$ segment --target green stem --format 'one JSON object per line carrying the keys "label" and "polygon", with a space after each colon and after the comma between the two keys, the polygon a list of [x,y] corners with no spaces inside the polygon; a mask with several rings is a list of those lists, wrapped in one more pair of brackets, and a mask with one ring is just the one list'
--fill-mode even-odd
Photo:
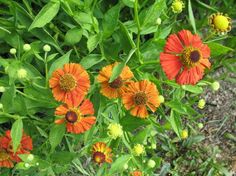
{"label": "green stem", "polygon": [[75,45],[73,47],[77,57],[78,57],[79,60],[79,54]]}
{"label": "green stem", "polygon": [[4,112],[0,112],[0,113],[1,116],[5,116],[16,120],[19,119],[20,116],[18,115],[12,115]]}
{"label": "green stem", "polygon": [[47,53],[49,52],[45,52],[44,58],[45,68],[45,86],[47,89],[48,85],[48,68],[47,57]]}

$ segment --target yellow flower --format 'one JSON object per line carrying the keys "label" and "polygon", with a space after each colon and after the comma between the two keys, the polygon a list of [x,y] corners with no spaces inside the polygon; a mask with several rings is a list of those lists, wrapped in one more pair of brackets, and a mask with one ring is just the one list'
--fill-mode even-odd
{"label": "yellow flower", "polygon": [[139,156],[145,152],[145,150],[144,146],[140,144],[136,144],[133,149],[133,152],[135,156]]}
{"label": "yellow flower", "polygon": [[164,103],[165,99],[164,96],[160,95],[159,94],[159,98],[158,96],[160,103]]}
{"label": "yellow flower", "polygon": [[111,125],[110,123],[107,129],[108,129],[108,135],[113,139],[115,139],[122,136],[123,134],[122,126],[121,125],[116,123],[112,123]]}
{"label": "yellow flower", "polygon": [[183,0],[174,0],[171,6],[173,13],[181,13],[183,9],[185,6],[185,4],[181,1]]}
{"label": "yellow flower", "polygon": [[27,77],[27,71],[24,69],[22,68],[17,71],[17,76],[19,79],[23,79]]}
{"label": "yellow flower", "polygon": [[185,130],[182,130],[181,137],[183,139],[189,138],[188,137],[188,132],[185,128]]}
{"label": "yellow flower", "polygon": [[198,107],[199,109],[203,109],[204,108],[206,103],[204,99],[200,99],[198,103]]}
{"label": "yellow flower", "polygon": [[211,15],[208,20],[209,24],[216,33],[220,35],[223,35],[230,31],[232,27],[232,22],[231,17],[230,19],[227,15],[223,15],[223,13],[215,13]]}

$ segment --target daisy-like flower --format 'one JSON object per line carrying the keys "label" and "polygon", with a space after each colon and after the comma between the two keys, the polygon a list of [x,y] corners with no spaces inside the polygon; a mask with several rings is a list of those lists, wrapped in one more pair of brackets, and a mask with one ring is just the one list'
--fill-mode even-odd
{"label": "daisy-like flower", "polygon": [[228,16],[218,12],[219,13],[215,13],[211,15],[208,19],[209,24],[216,33],[220,35],[223,35],[230,31],[231,31],[232,27],[232,22],[231,18],[228,17]]}
{"label": "daisy-like flower", "polygon": [[132,72],[128,66],[125,66],[121,73],[113,82],[109,83],[110,77],[111,77],[113,68],[119,63],[115,63],[104,67],[103,67],[99,74],[97,78],[98,82],[101,84],[101,93],[108,98],[117,98],[121,96],[126,86],[133,77],[133,73]]}
{"label": "daisy-like flower", "polygon": [[70,63],[64,65],[63,69],[57,69],[57,70],[53,72],[52,76],[49,81],[50,85],[50,88],[52,88],[53,95],[56,100],[64,102],[69,105],[76,104],[82,100],[87,93],[89,89],[90,85],[89,75],[88,74],[80,64]]}
{"label": "daisy-like flower", "polygon": [[144,153],[145,153],[145,149],[143,145],[139,144],[136,144],[133,149],[133,152],[135,156],[139,156]]}
{"label": "daisy-like flower", "polygon": [[89,101],[91,100],[86,99],[85,101],[81,100],[81,101],[77,103],[73,103],[72,105],[66,105],[68,104],[60,105],[60,106],[56,108],[55,115],[59,116],[63,117],[54,121],[56,122],[54,123],[59,124],[66,123],[67,132],[78,134],[83,133],[91,128],[94,123],[95,125],[96,119],[93,115],[94,115],[94,111],[93,104]]}
{"label": "daisy-like flower", "polygon": [[130,176],[142,176],[142,172],[138,170],[132,172],[131,171]]}
{"label": "daisy-like flower", "polygon": [[131,82],[126,89],[125,93],[123,93],[122,100],[123,103],[125,108],[128,110],[130,110],[131,115],[136,116],[141,118],[145,118],[149,115],[148,114],[147,108],[151,110],[153,112],[155,112],[157,108],[160,104],[158,96],[159,96],[159,93],[154,83],[150,82],[147,80],[142,80],[144,81],[136,82]]}
{"label": "daisy-like flower", "polygon": [[112,155],[111,151],[112,152],[111,148],[107,147],[108,146],[104,143],[102,142],[98,142],[94,144],[92,148],[93,156],[92,155],[94,162],[95,162],[99,164],[101,164],[105,162],[110,163],[112,162]]}
{"label": "daisy-like flower", "polygon": [[17,156],[20,154],[29,154],[30,152],[33,148],[32,141],[31,137],[27,135],[23,132],[23,135],[19,146],[18,147],[16,152],[14,154],[13,148],[11,134],[10,136],[11,131],[9,130],[8,129],[5,133],[5,136],[2,136],[0,139],[0,148],[4,149],[9,155],[11,160],[16,162],[20,162],[22,160]]}
{"label": "daisy-like flower", "polygon": [[11,159],[11,157],[7,152],[6,150],[2,149],[0,149],[0,167],[12,168],[14,165]]}
{"label": "daisy-like flower", "polygon": [[184,2],[181,0],[174,0],[171,6],[171,8],[174,14],[175,13],[181,13],[182,11],[185,6]]}
{"label": "daisy-like flower", "polygon": [[207,67],[209,69],[211,65],[209,61],[210,54],[210,50],[207,45],[202,43],[201,38],[197,35],[193,35],[190,31],[186,30],[182,30],[177,34],[173,34],[168,37],[164,50],[160,55],[160,63],[167,77],[171,80],[176,78],[177,83],[182,85],[186,84],[190,84],[194,85],[204,76],[204,71]]}
{"label": "daisy-like flower", "polygon": [[122,136],[123,134],[122,126],[120,124],[116,123],[113,123],[109,124],[109,125],[107,129],[108,129],[108,135],[113,139],[117,139],[117,138]]}

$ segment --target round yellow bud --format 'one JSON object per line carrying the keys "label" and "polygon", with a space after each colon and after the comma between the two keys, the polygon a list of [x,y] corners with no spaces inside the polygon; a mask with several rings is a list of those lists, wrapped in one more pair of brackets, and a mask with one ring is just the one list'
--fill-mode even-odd
{"label": "round yellow bud", "polygon": [[29,163],[25,163],[24,165],[27,169],[28,168],[30,167]]}
{"label": "round yellow bud", "polygon": [[26,51],[27,51],[31,50],[31,48],[30,44],[24,44],[23,46],[23,50]]}
{"label": "round yellow bud", "polygon": [[27,158],[28,161],[30,162],[34,160],[34,155],[33,154],[29,154]]}
{"label": "round yellow bud", "polygon": [[164,103],[165,99],[162,95],[159,95],[159,98],[158,96],[160,103]]}
{"label": "round yellow bud", "polygon": [[160,25],[162,22],[161,18],[157,18],[156,23],[158,25]]}
{"label": "round yellow bud", "polygon": [[206,103],[204,99],[200,99],[198,103],[198,108],[200,109],[204,109]]}
{"label": "round yellow bud", "polygon": [[229,22],[227,18],[228,17],[226,17],[222,15],[219,15],[215,17],[213,22],[214,22],[215,27],[221,30],[226,30],[229,26]]}
{"label": "round yellow bud", "polygon": [[128,164],[126,162],[123,167],[125,171],[126,170],[128,169]]}
{"label": "round yellow bud", "polygon": [[107,129],[108,129],[108,135],[113,139],[115,139],[122,136],[123,134],[122,126],[121,125],[116,123],[112,123],[111,125],[110,123]]}
{"label": "round yellow bud", "polygon": [[154,160],[150,159],[147,164],[149,168],[154,168],[156,164],[156,162]]}
{"label": "round yellow bud", "polygon": [[145,150],[144,146],[140,144],[136,144],[133,149],[133,152],[135,156],[139,156],[145,152]]}
{"label": "round yellow bud", "polygon": [[6,91],[4,90],[6,90],[4,86],[0,86],[0,92],[2,92],[2,93]]}
{"label": "round yellow bud", "polygon": [[185,128],[185,130],[182,130],[181,137],[183,139],[189,138],[188,137],[188,132]]}
{"label": "round yellow bud", "polygon": [[46,52],[50,52],[51,51],[51,47],[50,46],[46,44],[46,45],[43,46],[43,50]]}
{"label": "round yellow bud", "polygon": [[27,71],[24,69],[22,68],[17,71],[17,76],[19,79],[23,79],[27,77]]}
{"label": "round yellow bud", "polygon": [[15,48],[11,48],[10,50],[10,54],[15,55],[17,51],[16,50]]}
{"label": "round yellow bud", "polygon": [[174,14],[175,13],[181,13],[184,7],[184,3],[180,0],[174,0],[171,7]]}
{"label": "round yellow bud", "polygon": [[198,128],[201,129],[204,127],[203,123],[198,123]]}
{"label": "round yellow bud", "polygon": [[156,144],[154,143],[150,145],[152,146],[151,147],[152,149],[156,149]]}
{"label": "round yellow bud", "polygon": [[217,81],[216,81],[212,83],[211,86],[212,90],[217,91],[220,87],[220,83]]}
{"label": "round yellow bud", "polygon": [[3,105],[4,104],[0,103],[0,109],[3,109]]}

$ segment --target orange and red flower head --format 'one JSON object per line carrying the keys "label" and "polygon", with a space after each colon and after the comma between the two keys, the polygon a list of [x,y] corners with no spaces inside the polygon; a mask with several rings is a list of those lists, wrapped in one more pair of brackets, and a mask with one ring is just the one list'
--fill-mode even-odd
{"label": "orange and red flower head", "polygon": [[142,176],[142,172],[137,170],[132,172],[131,171],[130,176]]}
{"label": "orange and red flower head", "polygon": [[83,133],[91,128],[94,123],[95,125],[96,119],[94,116],[94,111],[93,104],[89,101],[91,100],[86,99],[86,100],[78,102],[78,104],[76,103],[71,104],[73,105],[67,105],[65,104],[60,106],[56,108],[55,115],[63,117],[61,118],[56,120],[55,123],[57,124],[66,123],[67,130],[68,132],[78,134]]}
{"label": "orange and red flower head", "polygon": [[131,82],[128,86],[123,94],[122,99],[124,106],[127,110],[130,110],[131,115],[136,116],[142,118],[146,118],[148,115],[148,109],[152,111],[153,112],[155,112],[157,108],[160,104],[158,96],[159,96],[159,93],[154,83],[151,82],[147,80],[142,80],[144,81],[135,82]]}
{"label": "orange and red flower head", "polygon": [[10,155],[6,150],[2,149],[0,149],[0,167],[3,167],[10,168],[14,167],[13,161],[11,160],[11,156]]}
{"label": "orange and red flower head", "polygon": [[24,133],[23,134],[20,144],[18,147],[16,152],[14,154],[13,148],[11,134],[10,136],[11,131],[9,130],[8,129],[5,133],[5,136],[2,136],[0,139],[0,148],[3,153],[6,152],[4,153],[8,155],[4,155],[6,156],[9,155],[11,160],[16,162],[20,162],[22,160],[17,156],[20,154],[29,154],[32,149],[33,149],[32,140],[29,136]]}
{"label": "orange and red flower head", "polygon": [[200,80],[201,80],[204,74],[204,70],[207,68],[209,69],[211,65],[209,61],[210,54],[210,50],[208,46],[202,42],[200,37],[197,34],[193,35],[190,31],[186,30],[182,30],[177,34],[173,34],[168,37],[164,50],[160,55],[160,63],[166,75],[170,80],[175,79],[177,83],[182,85],[186,84],[190,84],[194,85]]}
{"label": "orange and red flower head", "polygon": [[94,161],[95,162],[99,164],[101,164],[105,162],[110,163],[112,162],[112,156],[111,152],[112,152],[111,148],[108,147],[105,143],[101,142],[98,142],[94,144],[92,148],[93,155],[92,157]]}
{"label": "orange and red flower head", "polygon": [[121,96],[124,91],[125,86],[126,86],[133,77],[133,73],[132,72],[128,66],[125,66],[120,75],[113,81],[109,83],[109,81],[111,77],[113,68],[119,63],[115,63],[104,67],[103,67],[99,74],[97,78],[98,82],[101,84],[101,93],[108,98],[117,98]]}
{"label": "orange and red flower head", "polygon": [[63,69],[57,69],[57,70],[53,72],[52,76],[49,81],[50,87],[52,90],[54,98],[58,101],[61,101],[67,104],[71,105],[75,103],[77,103],[82,100],[87,93],[90,87],[90,82],[88,73],[84,69],[80,64],[73,63],[69,63],[64,65]]}

